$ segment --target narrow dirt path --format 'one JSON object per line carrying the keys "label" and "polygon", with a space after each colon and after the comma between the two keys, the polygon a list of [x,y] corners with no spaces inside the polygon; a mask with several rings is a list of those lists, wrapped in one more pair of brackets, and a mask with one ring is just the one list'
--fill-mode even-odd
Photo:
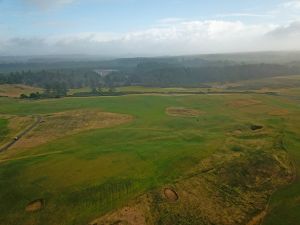
{"label": "narrow dirt path", "polygon": [[0,153],[5,151],[7,150],[23,137],[25,135],[37,126],[41,121],[41,116],[37,116],[34,123],[18,134],[16,137],[6,144],[0,147]]}

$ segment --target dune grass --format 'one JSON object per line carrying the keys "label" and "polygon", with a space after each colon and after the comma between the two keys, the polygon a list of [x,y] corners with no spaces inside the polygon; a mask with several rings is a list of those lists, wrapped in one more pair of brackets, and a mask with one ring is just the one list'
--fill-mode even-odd
{"label": "dune grass", "polygon": [[4,140],[7,135],[9,131],[8,126],[8,120],[6,119],[0,119],[0,143]]}
{"label": "dune grass", "polygon": [[28,95],[33,92],[40,92],[44,91],[40,88],[30,86],[26,85],[16,84],[1,84],[0,87],[0,96],[14,97],[18,97],[22,94],[24,94]]}

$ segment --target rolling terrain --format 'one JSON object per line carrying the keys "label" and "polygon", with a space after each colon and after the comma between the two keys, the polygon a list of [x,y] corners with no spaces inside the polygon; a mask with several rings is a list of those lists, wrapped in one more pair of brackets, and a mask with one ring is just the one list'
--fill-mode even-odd
{"label": "rolling terrain", "polygon": [[[300,219],[299,215],[300,181],[297,175],[300,171],[300,122],[299,87],[292,77],[285,77],[292,85],[281,85],[280,78],[266,78],[261,83],[254,81],[241,82],[222,87],[216,87],[220,93],[204,94],[163,94],[171,89],[149,89],[160,94],[146,93],[147,89],[140,87],[122,87],[127,91],[142,91],[143,95],[138,94],[112,97],[99,97],[48,99],[32,101],[9,98],[0,98],[0,141],[3,145],[32,124],[36,115],[41,117],[40,123],[11,147],[0,155],[0,225],[33,225],[130,224],[134,225],[151,224],[195,224],[296,225]],[[248,91],[253,89],[253,93],[223,93],[233,88]],[[274,92],[278,95],[262,94],[267,86],[266,92]],[[173,90],[195,91],[193,89],[174,89]],[[277,83],[273,79],[279,79]]]}

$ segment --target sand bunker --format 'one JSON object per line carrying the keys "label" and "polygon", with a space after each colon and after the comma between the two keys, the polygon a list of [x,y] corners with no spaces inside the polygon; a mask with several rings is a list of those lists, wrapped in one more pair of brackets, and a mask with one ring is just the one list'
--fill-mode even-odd
{"label": "sand bunker", "polygon": [[173,190],[169,188],[165,188],[164,191],[164,195],[167,200],[170,201],[174,202],[178,200],[179,198],[176,192]]}
{"label": "sand bunker", "polygon": [[28,204],[25,209],[26,212],[35,212],[41,210],[44,206],[45,203],[43,199],[40,199],[33,201]]}
{"label": "sand bunker", "polygon": [[252,125],[250,126],[251,130],[256,131],[256,130],[260,130],[264,127],[260,125]]}
{"label": "sand bunker", "polygon": [[177,107],[170,107],[166,109],[166,114],[171,115],[169,116],[186,117],[195,117],[203,114],[203,112],[199,110],[185,108]]}

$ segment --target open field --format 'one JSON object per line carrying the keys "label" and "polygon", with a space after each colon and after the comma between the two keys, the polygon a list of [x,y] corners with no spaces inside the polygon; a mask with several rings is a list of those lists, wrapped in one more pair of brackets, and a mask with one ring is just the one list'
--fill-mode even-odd
{"label": "open field", "polygon": [[[300,95],[300,75],[292,75],[290,76],[281,76],[266,78],[259,79],[247,80],[236,82],[213,82],[203,84],[208,87],[193,88],[173,87],[153,87],[131,86],[118,87],[114,89],[117,92],[121,92],[129,94],[131,93],[135,94],[136,93],[155,94],[153,93],[163,94],[176,93],[174,94],[187,93],[222,93],[241,92],[250,91],[254,93],[271,93],[293,95]],[[91,88],[85,87],[84,88],[72,89],[69,90],[68,94],[71,95],[78,93],[91,92]],[[107,88],[103,88],[102,91],[107,92],[108,90]]]}
{"label": "open field", "polygon": [[280,76],[276,77],[268,78],[253,80],[244,81],[233,83],[229,83],[223,86],[223,88],[227,88],[237,90],[254,90],[258,92],[273,92],[281,94],[294,94],[299,95],[300,93],[300,75],[295,75],[291,76]]}
{"label": "open field", "polygon": [[[99,224],[118,224],[118,220],[132,224],[258,224],[266,211],[265,225],[297,224],[299,217],[300,180],[295,175],[294,167],[300,173],[300,109],[299,100],[287,97],[256,94],[228,94],[222,95],[151,96],[143,95],[137,96],[73,98],[33,101],[26,101],[0,97],[0,112],[3,116],[0,122],[0,139],[7,140],[8,134],[19,133],[10,123],[11,118],[25,118],[32,121],[32,115],[41,115],[45,121],[18,142],[12,149],[0,154],[0,224],[11,225],[59,224],[64,225]],[[271,196],[269,208],[265,210]],[[36,207],[39,211],[31,213]]]}
{"label": "open field", "polygon": [[167,1],[120,0],[0,0],[0,108],[0,225],[300,225],[300,0],[228,1],[171,0]]}
{"label": "open field", "polygon": [[89,130],[104,128],[108,128],[130,122],[133,118],[131,116],[127,115],[112,113],[103,112],[99,110],[94,110],[91,109],[87,110],[75,110],[57,113],[51,115],[47,115],[43,116],[41,121],[38,127],[19,141],[12,147],[15,149],[23,149],[35,147],[53,140],[74,134]]}

